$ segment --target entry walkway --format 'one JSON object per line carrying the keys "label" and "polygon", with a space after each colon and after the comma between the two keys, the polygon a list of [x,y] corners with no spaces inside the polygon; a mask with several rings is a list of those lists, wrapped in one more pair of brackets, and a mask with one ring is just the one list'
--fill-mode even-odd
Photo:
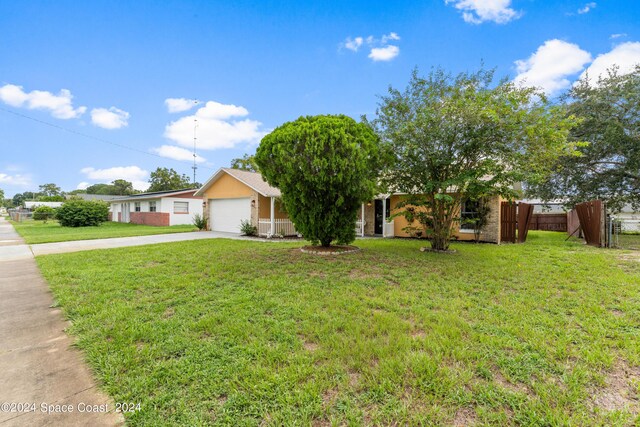
{"label": "entry walkway", "polygon": [[[11,426],[43,426],[48,425],[91,426],[112,426],[125,424],[122,416],[114,411],[114,403],[98,389],[91,373],[83,360],[80,352],[72,346],[73,340],[64,332],[68,324],[63,318],[60,310],[52,308],[53,299],[48,287],[38,269],[30,249],[5,219],[0,217],[0,406],[0,427]],[[107,410],[107,412],[85,412],[87,408]],[[34,404],[27,407],[27,413],[21,405]],[[4,403],[16,403],[13,408]]]}

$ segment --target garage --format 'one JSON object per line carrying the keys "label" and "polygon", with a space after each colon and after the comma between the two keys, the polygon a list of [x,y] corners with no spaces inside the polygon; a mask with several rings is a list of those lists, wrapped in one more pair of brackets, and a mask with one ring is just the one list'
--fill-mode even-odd
{"label": "garage", "polygon": [[240,233],[240,224],[242,220],[250,221],[251,217],[251,198],[235,198],[231,199],[209,199],[210,209],[210,222],[212,231]]}

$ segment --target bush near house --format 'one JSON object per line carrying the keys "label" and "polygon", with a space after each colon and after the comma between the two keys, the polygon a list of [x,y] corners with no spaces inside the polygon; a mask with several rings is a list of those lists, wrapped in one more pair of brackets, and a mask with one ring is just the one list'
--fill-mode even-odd
{"label": "bush near house", "polygon": [[106,203],[101,201],[75,200],[69,200],[60,207],[57,212],[57,218],[61,226],[70,227],[96,226],[108,220],[109,207]]}
{"label": "bush near house", "polygon": [[383,157],[379,139],[370,126],[343,115],[305,116],[280,126],[263,138],[255,156],[255,161],[266,181],[281,190],[284,206],[297,230],[309,241],[327,247],[334,241],[340,244],[348,244],[355,240],[355,222],[362,203],[371,199],[376,191],[377,179]]}
{"label": "bush near house", "polygon": [[56,215],[56,209],[49,206],[39,206],[34,210],[33,215],[33,219],[36,220],[42,220],[46,221],[51,219],[55,219]]}

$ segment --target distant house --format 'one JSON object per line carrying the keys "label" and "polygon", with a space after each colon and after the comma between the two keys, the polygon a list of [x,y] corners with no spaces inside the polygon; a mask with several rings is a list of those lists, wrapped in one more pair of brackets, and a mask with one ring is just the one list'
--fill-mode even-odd
{"label": "distant house", "polygon": [[[210,230],[215,231],[239,233],[241,221],[248,221],[258,229],[258,234],[266,237],[296,235],[296,230],[280,201],[280,189],[268,185],[259,173],[227,168],[221,168],[209,178],[195,194],[203,198],[204,215],[208,218],[208,226]],[[397,237],[412,237],[422,229],[417,220],[411,225],[404,217],[389,218],[395,207],[406,195],[398,193],[379,195],[361,206],[359,218],[354,225],[358,236]],[[487,226],[482,230],[481,241],[498,243],[501,239],[501,197],[493,197],[488,200],[490,207]],[[473,227],[460,221],[455,236],[458,240],[474,240]],[[463,203],[459,214],[461,219],[475,217],[475,203]]]}
{"label": "distant house", "polygon": [[636,210],[635,211],[631,205],[624,205],[620,212],[613,215],[616,219],[620,220],[621,224],[621,230],[624,232],[640,232],[640,212]]}
{"label": "distant house", "polygon": [[187,225],[193,223],[195,214],[203,214],[202,198],[195,195],[196,189],[184,189],[158,192],[144,193],[128,196],[120,196],[110,201],[111,206],[110,221],[160,226]]}
{"label": "distant house", "polygon": [[35,201],[25,201],[24,204],[25,209],[32,210],[40,206],[45,206],[53,208],[57,208],[61,206],[62,206],[63,202],[55,202]]}
{"label": "distant house", "polygon": [[68,195],[66,196],[67,200],[72,198],[86,200],[99,200],[107,202],[116,199],[124,197],[120,195],[109,195],[95,194],[91,194],[77,193],[79,194]]}

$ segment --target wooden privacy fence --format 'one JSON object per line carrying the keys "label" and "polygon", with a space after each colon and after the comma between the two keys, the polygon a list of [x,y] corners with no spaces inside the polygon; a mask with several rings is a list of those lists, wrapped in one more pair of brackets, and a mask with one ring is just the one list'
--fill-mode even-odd
{"label": "wooden privacy fence", "polygon": [[603,212],[604,206],[601,200],[594,200],[575,205],[575,209],[583,235],[587,244],[594,246],[602,246],[603,241],[604,217]]}
{"label": "wooden privacy fence", "polygon": [[568,214],[564,213],[553,214],[547,213],[543,213],[541,214],[533,214],[532,218],[529,224],[529,230],[534,230],[553,231],[564,232],[568,231],[568,220],[567,218]]}
{"label": "wooden privacy fence", "polygon": [[529,224],[533,215],[533,205],[522,203],[517,204],[512,202],[501,202],[501,210],[500,214],[501,222],[501,235],[500,242],[506,242],[515,243],[517,236],[517,241],[521,243],[525,242],[527,237]]}
{"label": "wooden privacy fence", "polygon": [[525,242],[528,234],[529,226],[531,219],[532,219],[534,206],[529,204],[523,203],[518,203],[518,242],[523,243]]}
{"label": "wooden privacy fence", "polygon": [[517,211],[517,204],[510,202],[501,202],[501,235],[500,242],[506,242],[515,243],[516,239]]}

